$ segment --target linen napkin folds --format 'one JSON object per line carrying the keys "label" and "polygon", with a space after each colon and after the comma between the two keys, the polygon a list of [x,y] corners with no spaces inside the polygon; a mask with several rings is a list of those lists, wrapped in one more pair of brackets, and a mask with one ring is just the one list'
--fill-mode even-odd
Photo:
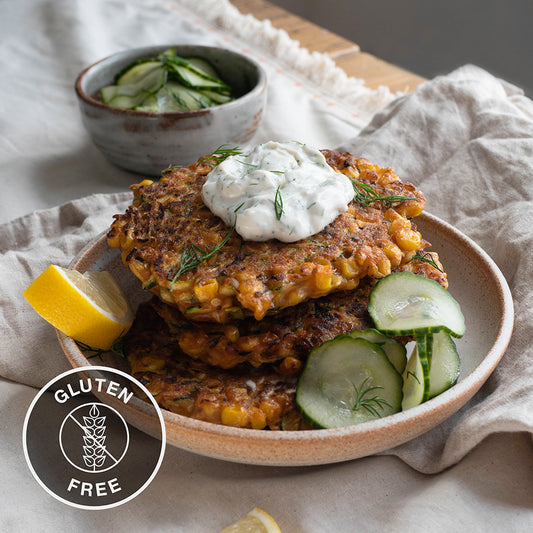
{"label": "linen napkin folds", "polygon": [[[336,146],[318,147],[344,149],[384,166],[391,166],[403,180],[410,181],[423,191],[428,199],[426,209],[470,236],[495,260],[509,282],[515,303],[515,332],[507,352],[496,370],[482,389],[465,407],[441,425],[418,438],[386,453],[396,455],[421,472],[438,472],[457,462],[490,433],[505,431],[533,431],[533,369],[530,362],[532,355],[533,317],[530,310],[533,305],[533,204],[533,105],[519,90],[476,67],[468,66],[423,84],[414,93],[398,98],[376,115],[368,126],[356,137]],[[123,211],[130,201],[130,192],[112,194],[97,194],[19,218],[0,227],[0,327],[3,342],[0,351],[0,376],[38,388],[69,367],[53,330],[29,306],[22,297],[23,290],[51,263],[66,266],[84,245],[108,227],[114,214]],[[279,140],[285,140],[282,130],[278,132]]]}

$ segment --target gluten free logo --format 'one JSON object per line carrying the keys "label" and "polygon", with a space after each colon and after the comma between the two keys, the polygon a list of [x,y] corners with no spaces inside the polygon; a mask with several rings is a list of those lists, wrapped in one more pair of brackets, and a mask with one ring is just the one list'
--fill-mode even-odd
{"label": "gluten free logo", "polygon": [[[155,476],[163,458],[166,441],[164,422],[159,407],[151,395],[142,384],[124,372],[106,367],[91,366],[72,370],[62,374],[50,382],[38,393],[27,412],[23,433],[23,446],[26,459],[34,477],[47,492],[64,503],[83,509],[102,509],[116,506],[130,500],[144,490]],[[155,437],[151,437],[129,424],[128,418],[135,420],[136,416],[131,404],[137,386],[152,402],[142,402],[144,414],[154,415],[148,418],[155,422],[148,429]]]}
{"label": "gluten free logo", "polygon": [[[60,429],[59,440],[64,457],[72,465],[81,471],[90,473],[107,471],[115,467],[124,457],[127,451],[129,443],[129,427],[118,411],[101,403],[87,403],[73,409],[64,419]],[[106,418],[107,425],[112,424],[116,425],[117,429],[122,425],[124,429],[124,435],[117,435],[114,442],[106,442]],[[74,446],[70,449],[69,444]]]}

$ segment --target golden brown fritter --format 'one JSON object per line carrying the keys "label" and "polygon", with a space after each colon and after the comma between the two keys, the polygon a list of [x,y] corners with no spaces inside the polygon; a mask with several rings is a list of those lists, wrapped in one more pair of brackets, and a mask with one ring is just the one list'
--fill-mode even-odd
{"label": "golden brown fritter", "polygon": [[[372,278],[365,278],[355,290],[334,293],[319,299],[309,300],[258,321],[251,317],[225,324],[191,321],[176,308],[166,304],[154,297],[150,304],[167,324],[171,335],[187,355],[222,368],[231,368],[246,361],[255,367],[267,363],[276,363],[284,375],[298,375],[308,354],[314,347],[343,333],[356,329],[372,328],[373,324],[367,312],[369,294],[377,281]],[[427,256],[442,270],[423,260],[415,259],[397,270],[406,270],[433,279],[447,288],[447,279],[436,253]]]}
{"label": "golden brown fritter", "polygon": [[[365,276],[380,279],[407,262],[415,250],[423,250],[427,244],[411,224],[410,218],[419,215],[425,203],[423,195],[410,184],[402,182],[390,168],[382,168],[346,153],[322,151],[331,167],[366,187],[356,186],[359,199],[350,203],[346,212],[340,215],[321,232],[295,243],[285,243],[275,240],[263,242],[244,241],[205,206],[201,197],[201,189],[207,175],[215,163],[213,158],[203,159],[188,167],[168,169],[158,182],[146,181],[133,186],[134,201],[124,214],[117,215],[108,233],[108,244],[121,250],[123,261],[141,281],[144,288],[158,295],[163,301],[176,306],[190,319],[225,323],[252,315],[257,321],[283,308],[297,305],[309,299],[322,297],[337,291],[354,289]],[[190,270],[180,273],[186,258],[196,255],[209,255],[204,261]],[[383,200],[364,203],[368,197],[368,185],[378,197],[404,196],[413,200]]]}
{"label": "golden brown fritter", "polygon": [[[161,407],[182,415],[219,424],[259,429],[263,428],[293,430],[310,428],[296,407],[295,401],[296,381],[306,357],[313,348],[337,334],[351,329],[372,327],[366,311],[369,292],[375,283],[368,279],[355,290],[334,294],[316,301],[305,303],[259,322],[251,318],[228,325],[189,322],[174,308],[154,299],[141,305],[137,311],[135,322],[126,336],[123,349],[131,368],[131,373],[147,387]],[[239,354],[239,364],[228,370],[209,365],[231,361],[232,351],[240,346],[238,337],[232,342],[226,333],[228,328],[247,328],[247,342],[252,343],[251,352]],[[435,280],[446,286],[446,275],[427,262],[416,259],[401,268]],[[193,342],[197,334],[200,338],[198,345],[203,350],[191,357],[182,351],[178,342],[184,341],[179,332],[186,326],[194,329],[182,330],[193,335],[187,342]],[[282,347],[299,358],[287,355],[278,366],[267,362],[282,358],[274,355],[283,353]],[[437,253],[432,253],[431,259],[441,268]],[[255,369],[247,361],[264,363]],[[175,318],[184,322],[174,323]]]}
{"label": "golden brown fritter", "polygon": [[246,361],[255,367],[268,363],[279,363],[280,372],[285,375],[298,375],[307,356],[314,347],[340,334],[356,329],[364,329],[372,327],[367,311],[369,293],[375,283],[368,279],[353,291],[343,291],[318,299],[305,302],[258,321],[251,317],[225,324],[190,321],[176,308],[163,303],[156,297],[150,302],[152,306],[169,327],[170,334],[184,352],[191,357],[222,368],[231,368]]}
{"label": "golden brown fritter", "polygon": [[278,373],[275,367],[268,365],[255,369],[248,365],[241,365],[230,370],[223,370],[193,359],[184,354],[171,336],[165,323],[149,304],[142,304],[139,308],[136,319],[125,340],[123,349],[131,367],[131,373],[147,387],[161,407],[178,414],[214,423],[238,427],[260,429],[264,428],[293,430],[309,428],[296,408],[295,400],[296,378],[289,378]]}

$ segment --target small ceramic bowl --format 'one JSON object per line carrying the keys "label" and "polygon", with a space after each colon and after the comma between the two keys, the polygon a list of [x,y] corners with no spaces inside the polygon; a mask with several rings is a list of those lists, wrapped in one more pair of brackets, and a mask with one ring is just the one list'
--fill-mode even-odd
{"label": "small ceramic bowl", "polygon": [[[266,97],[266,74],[259,64],[249,57],[227,49],[195,45],[164,45],[127,50],[110,56],[86,68],[77,78],[75,86],[83,123],[96,146],[110,161],[120,167],[142,175],[157,176],[170,165],[189,165],[203,155],[211,153],[222,145],[242,146],[248,142],[255,132],[262,118]],[[158,113],[115,108],[103,103],[99,96],[99,89],[113,83],[114,76],[123,68],[136,59],[156,56],[161,52],[171,47],[175,48],[177,55],[185,57],[201,57],[213,65],[223,80],[233,88],[236,98],[228,103],[195,111]]]}

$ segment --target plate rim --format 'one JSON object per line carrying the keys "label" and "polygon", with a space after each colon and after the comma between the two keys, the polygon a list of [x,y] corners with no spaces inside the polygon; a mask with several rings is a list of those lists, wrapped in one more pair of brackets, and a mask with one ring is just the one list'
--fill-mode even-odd
{"label": "plate rim", "polygon": [[[451,388],[429,401],[407,410],[379,419],[361,424],[336,428],[301,431],[261,431],[253,429],[231,427],[194,419],[162,409],[163,417],[167,426],[167,443],[203,455],[235,462],[260,465],[295,466],[327,464],[354,459],[380,452],[413,439],[441,423],[458,410],[472,398],[490,376],[505,353],[512,336],[514,321],[514,307],[511,291],[504,276],[492,258],[472,239],[445,221],[424,211],[416,220],[429,223],[444,230],[461,241],[464,246],[473,250],[486,266],[500,292],[498,299],[501,303],[502,314],[494,341],[489,350],[471,372]],[[344,444],[348,441],[362,439],[373,433],[380,435],[385,431],[401,432],[406,436],[391,445],[389,437],[386,445],[370,450],[354,450],[341,453],[336,457],[316,459],[292,458],[280,462],[279,458],[271,460],[267,457],[255,458],[246,454],[239,456],[227,451],[207,450],[198,449],[198,445],[188,446],[172,437],[173,431],[167,425],[178,425],[174,429],[189,435],[224,441],[233,444],[245,441],[252,448],[306,442],[314,448],[324,442],[334,446],[338,443]],[[71,338],[57,331],[60,344],[71,365],[83,366],[78,357],[85,361],[85,365],[92,365]],[[69,268],[79,268],[85,255],[105,240],[106,230],[86,245],[69,264]],[[435,424],[428,419],[435,414],[439,414],[439,421]],[[142,410],[142,400],[136,398],[135,408]],[[410,426],[415,426],[415,431],[407,431]],[[139,428],[150,433],[145,428]]]}

